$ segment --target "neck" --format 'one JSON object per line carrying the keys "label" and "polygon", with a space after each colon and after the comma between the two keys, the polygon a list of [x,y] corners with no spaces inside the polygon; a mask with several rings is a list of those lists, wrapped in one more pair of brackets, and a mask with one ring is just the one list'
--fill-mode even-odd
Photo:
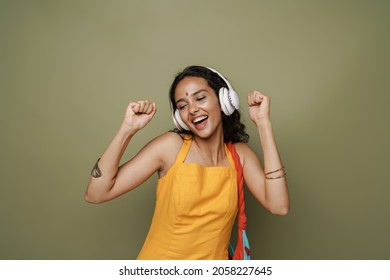
{"label": "neck", "polygon": [[194,143],[199,154],[205,161],[208,165],[217,166],[226,165],[226,154],[225,150],[224,143],[223,133],[214,133],[212,137],[206,138],[201,138],[195,135],[193,138]]}

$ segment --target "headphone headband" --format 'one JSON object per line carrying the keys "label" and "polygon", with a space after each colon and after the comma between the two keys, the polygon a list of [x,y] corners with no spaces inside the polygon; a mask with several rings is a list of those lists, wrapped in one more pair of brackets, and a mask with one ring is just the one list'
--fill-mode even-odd
{"label": "headphone headband", "polygon": [[230,90],[234,91],[229,81],[221,74],[216,70],[212,68],[208,67],[205,67],[217,74],[224,80],[228,87],[229,91],[232,91]]}

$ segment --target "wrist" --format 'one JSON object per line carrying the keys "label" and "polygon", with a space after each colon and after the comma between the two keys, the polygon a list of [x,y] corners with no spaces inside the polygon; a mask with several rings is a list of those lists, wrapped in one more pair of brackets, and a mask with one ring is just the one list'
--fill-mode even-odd
{"label": "wrist", "polygon": [[126,139],[130,138],[136,134],[138,130],[129,126],[125,124],[121,124],[120,128],[119,129],[118,134],[122,137]]}
{"label": "wrist", "polygon": [[265,129],[272,128],[272,126],[271,122],[269,118],[265,118],[267,119],[261,119],[257,121],[256,120],[256,125],[258,129]]}

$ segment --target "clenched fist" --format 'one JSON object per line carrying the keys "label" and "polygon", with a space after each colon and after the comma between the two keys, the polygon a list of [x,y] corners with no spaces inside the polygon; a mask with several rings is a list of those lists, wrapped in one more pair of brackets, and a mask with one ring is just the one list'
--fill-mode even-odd
{"label": "clenched fist", "polygon": [[156,112],[156,106],[155,102],[151,102],[148,100],[144,100],[142,101],[130,102],[126,110],[125,116],[122,125],[124,128],[130,132],[136,132],[141,129],[145,127],[152,119]]}
{"label": "clenched fist", "polygon": [[249,114],[251,119],[256,125],[260,124],[261,121],[269,121],[270,107],[270,97],[263,94],[259,92],[254,90],[248,96]]}

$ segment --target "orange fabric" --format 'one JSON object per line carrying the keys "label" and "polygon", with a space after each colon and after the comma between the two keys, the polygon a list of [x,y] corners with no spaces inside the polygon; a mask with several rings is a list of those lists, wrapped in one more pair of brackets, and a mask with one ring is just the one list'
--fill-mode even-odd
{"label": "orange fabric", "polygon": [[230,167],[205,167],[196,163],[184,163],[186,157],[192,142],[192,138],[186,138],[175,162],[165,176],[159,179],[156,194],[156,205],[150,229],[146,239],[137,259],[228,259],[228,247],[232,229],[237,211],[237,174],[234,166],[234,162],[226,145],[225,150],[230,163]]}
{"label": "orange fabric", "polygon": [[250,251],[249,246],[244,246],[243,241],[244,237],[242,232],[246,230],[247,217],[245,211],[244,188],[244,183],[243,170],[238,153],[236,151],[233,143],[230,142],[226,144],[228,148],[231,153],[235,166],[237,172],[238,188],[238,206],[239,210],[238,217],[238,224],[237,222],[238,232],[237,245],[234,251],[234,255],[230,257],[234,260],[244,260],[244,249],[246,254],[246,255],[250,256]]}

